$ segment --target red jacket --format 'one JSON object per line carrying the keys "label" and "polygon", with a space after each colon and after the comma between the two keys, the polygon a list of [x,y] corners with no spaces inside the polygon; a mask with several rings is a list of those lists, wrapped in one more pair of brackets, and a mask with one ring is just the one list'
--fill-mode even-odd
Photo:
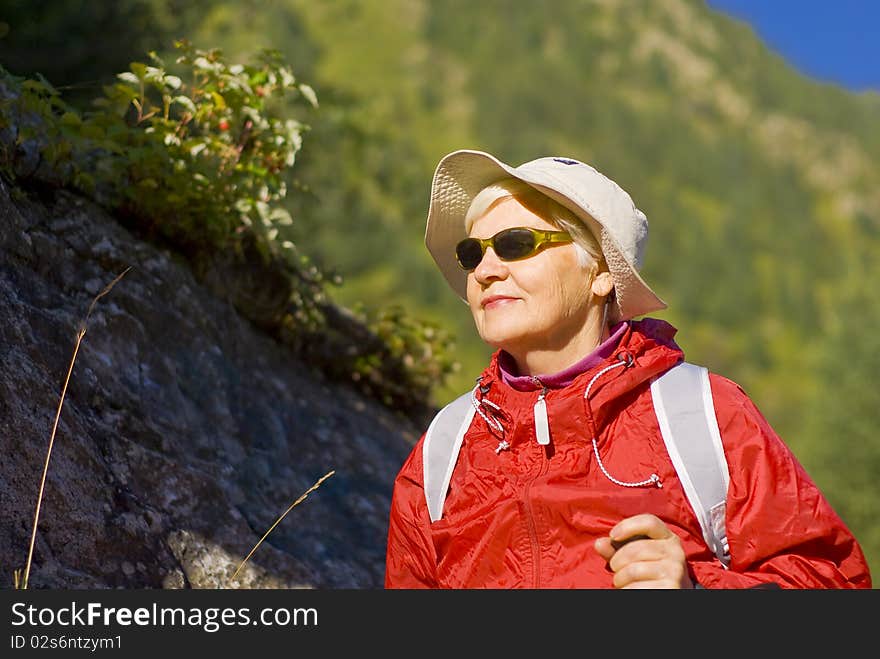
{"label": "red jacket", "polygon": [[[872,588],[869,570],[859,544],[797,460],[740,387],[724,377],[710,374],[715,409],[730,472],[726,523],[732,563],[727,570],[704,543],[699,524],[678,481],[658,427],[649,388],[651,380],[684,358],[672,339],[676,330],[663,320],[630,321],[613,357],[577,376],[571,384],[545,394],[552,441],[546,448],[536,442],[533,410],[539,391],[516,391],[500,378],[497,352],[481,378],[482,398],[501,408],[493,413],[501,422],[509,449],[497,450],[501,437],[477,414],[466,435],[450,483],[442,518],[431,524],[423,491],[422,436],[399,472],[394,484],[386,558],[385,588],[612,588],[612,573],[592,545],[623,518],[646,512],[658,516],[681,538],[692,578],[705,588],[746,588],[773,582],[784,588]],[[594,436],[604,470],[617,481],[638,482],[658,473],[663,486],[624,487],[611,481],[598,464],[590,441]],[[619,360],[629,364],[598,375],[584,398],[589,382],[601,371]]]}

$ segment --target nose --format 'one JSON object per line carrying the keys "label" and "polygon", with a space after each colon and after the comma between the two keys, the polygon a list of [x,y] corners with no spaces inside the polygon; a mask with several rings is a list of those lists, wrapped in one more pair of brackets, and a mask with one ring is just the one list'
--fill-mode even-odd
{"label": "nose", "polygon": [[508,268],[506,263],[498,257],[491,246],[486,249],[480,262],[473,271],[475,279],[482,285],[486,285],[496,280],[502,280],[508,275]]}

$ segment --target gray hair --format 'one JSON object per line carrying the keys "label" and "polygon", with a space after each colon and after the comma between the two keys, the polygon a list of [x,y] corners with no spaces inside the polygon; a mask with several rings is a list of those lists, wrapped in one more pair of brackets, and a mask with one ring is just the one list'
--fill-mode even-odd
{"label": "gray hair", "polygon": [[517,199],[540,217],[570,234],[577,249],[579,263],[584,267],[590,265],[591,259],[600,264],[605,260],[599,243],[588,227],[571,211],[535,188],[517,178],[509,177],[495,182],[485,187],[473,198],[465,216],[465,231],[469,233],[476,219],[482,216],[498,200],[510,197]]}

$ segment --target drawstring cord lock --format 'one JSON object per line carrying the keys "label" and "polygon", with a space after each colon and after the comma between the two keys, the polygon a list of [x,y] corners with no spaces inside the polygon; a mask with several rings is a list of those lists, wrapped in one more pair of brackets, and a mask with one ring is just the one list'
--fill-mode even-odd
{"label": "drawstring cord lock", "polygon": [[648,479],[636,482],[629,482],[621,481],[613,477],[606,469],[602,461],[598,451],[596,439],[592,438],[592,444],[597,463],[601,470],[608,480],[617,485],[624,487],[634,488],[638,487],[653,486],[657,487],[658,489],[662,488],[662,482],[660,478],[656,473],[652,473]]}

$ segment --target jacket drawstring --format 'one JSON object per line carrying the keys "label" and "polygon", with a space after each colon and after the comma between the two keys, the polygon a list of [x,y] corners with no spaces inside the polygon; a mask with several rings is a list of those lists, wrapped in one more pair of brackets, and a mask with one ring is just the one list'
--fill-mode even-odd
{"label": "jacket drawstring", "polygon": [[477,399],[477,392],[479,389],[481,394],[486,393],[488,386],[484,389],[482,386],[482,378],[477,378],[477,384],[471,392],[471,401],[476,411],[484,420],[489,428],[497,433],[501,438],[498,446],[495,450],[496,453],[509,448],[510,444],[504,438],[504,428],[500,421],[491,409],[488,416],[481,408],[484,404],[496,411],[501,413],[501,408],[496,404],[489,400],[481,398]]}
{"label": "jacket drawstring", "polygon": [[[649,478],[636,482],[629,482],[621,481],[613,477],[606,469],[601,459],[597,444],[595,433],[591,440],[592,445],[598,466],[608,480],[617,485],[625,487],[641,487],[653,485],[661,489],[662,485],[660,477],[656,473],[652,473]],[[601,370],[591,379],[586,388],[584,398],[587,405],[589,408],[589,395],[591,388],[598,378],[609,371],[620,366],[627,367],[632,364],[632,356],[628,354],[618,356],[619,361],[606,367]]]}

